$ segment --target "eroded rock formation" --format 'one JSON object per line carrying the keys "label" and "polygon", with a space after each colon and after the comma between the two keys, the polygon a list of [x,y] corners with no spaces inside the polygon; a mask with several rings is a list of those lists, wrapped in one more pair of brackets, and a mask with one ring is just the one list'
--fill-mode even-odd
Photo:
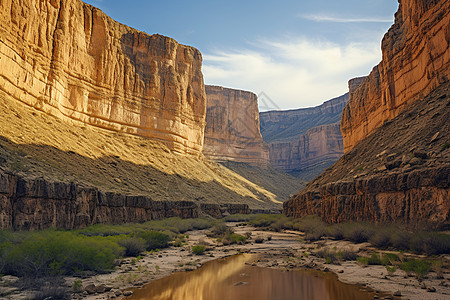
{"label": "eroded rock formation", "polygon": [[269,161],[269,153],[267,145],[264,143],[260,132],[259,121],[259,114],[257,100],[257,96],[253,93],[245,91],[231,89],[218,86],[206,86],[207,108],[204,149],[203,153],[207,156],[216,160],[223,161],[233,161],[242,162],[260,165],[267,165]]}
{"label": "eroded rock formation", "polygon": [[99,10],[78,0],[31,0],[21,1],[5,0],[0,3],[0,89],[16,99],[45,112],[65,119],[75,120],[108,129],[134,134],[159,140],[167,144],[170,149],[185,153],[198,153],[202,150],[206,108],[203,79],[201,71],[201,54],[197,49],[179,44],[173,39],[159,35],[149,35],[116,22]]}
{"label": "eroded rock formation", "polygon": [[84,227],[98,223],[121,224],[133,222],[141,222],[168,217],[194,218],[200,215],[205,214],[220,218],[225,214],[251,213],[247,204],[199,204],[192,201],[157,201],[148,196],[133,196],[109,192],[103,192],[94,187],[88,187],[73,183],[49,182],[43,179],[27,179],[0,171],[0,228],[19,230],[27,229],[62,228],[71,229]]}
{"label": "eroded rock formation", "polygon": [[[344,95],[325,102],[321,105],[316,107],[284,111],[273,111],[263,112],[260,114],[261,124],[261,130],[264,141],[269,144],[270,154],[270,162],[275,168],[309,180],[314,178],[343,155],[343,146],[339,123],[341,112],[348,100],[348,94]],[[351,87],[355,87],[360,81],[355,81]]]}
{"label": "eroded rock formation", "polygon": [[360,88],[350,95],[350,100],[343,112],[341,124],[341,128],[344,140],[344,146],[346,153],[350,150],[359,142],[384,123],[397,115],[413,102],[424,97],[441,84],[450,79],[450,13],[450,0],[401,0],[398,11],[395,16],[395,23],[384,36],[382,43],[382,62],[374,68]]}
{"label": "eroded rock formation", "polygon": [[416,228],[449,228],[450,224],[450,125],[448,121],[450,117],[450,83],[448,82],[432,92],[427,98],[417,101],[402,113],[376,130],[350,150],[336,163],[313,181],[299,193],[284,203],[283,212],[289,216],[300,217],[311,214],[319,215],[326,221],[331,223],[349,221],[369,221],[383,224],[390,223],[404,223]]}

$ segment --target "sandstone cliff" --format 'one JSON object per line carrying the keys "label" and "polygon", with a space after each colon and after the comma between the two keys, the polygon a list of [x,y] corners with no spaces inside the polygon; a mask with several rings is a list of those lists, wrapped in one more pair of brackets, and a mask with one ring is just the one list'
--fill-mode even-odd
{"label": "sandstone cliff", "polygon": [[342,158],[299,193],[284,203],[283,214],[298,217],[313,214],[319,215],[326,221],[331,223],[349,221],[370,221],[383,224],[393,222],[404,223],[416,228],[450,228],[450,122],[450,83],[445,83],[435,90],[427,98],[418,100],[402,113],[390,121],[386,122],[345,154]]}
{"label": "sandstone cliff", "polygon": [[259,121],[259,115],[257,97],[254,93],[226,88],[218,86],[206,86],[207,109],[204,148],[203,153],[208,157],[221,161],[229,161],[244,162],[263,166],[268,164],[269,160],[269,153],[267,145],[264,143],[260,132]]}
{"label": "sandstone cliff", "polygon": [[[260,113],[261,125],[261,131],[264,141],[269,144],[270,161],[271,165],[277,169],[308,180],[312,179],[337,160],[343,153],[343,148],[342,137],[339,124],[337,123],[340,119],[342,110],[348,100],[348,94],[344,95],[325,102],[319,106],[311,108],[283,111],[271,111]],[[358,81],[353,84],[357,85]]]}
{"label": "sandstone cliff", "polygon": [[450,13],[450,2],[446,0],[400,0],[399,8],[395,16],[395,23],[384,36],[382,43],[382,62],[373,69],[371,73],[358,90],[350,96],[350,100],[343,112],[341,124],[341,128],[344,140],[344,147],[346,152],[384,123],[396,116],[410,104],[427,95],[434,89],[450,79]]}
{"label": "sandstone cliff", "polygon": [[20,101],[47,113],[64,119],[74,120],[116,131],[129,133],[162,141],[171,149],[185,153],[198,153],[202,151],[206,106],[201,65],[202,61],[200,52],[194,48],[178,44],[175,40],[159,35],[149,35],[116,22],[99,10],[78,0],[31,0],[21,1],[5,0],[0,3],[0,90]]}

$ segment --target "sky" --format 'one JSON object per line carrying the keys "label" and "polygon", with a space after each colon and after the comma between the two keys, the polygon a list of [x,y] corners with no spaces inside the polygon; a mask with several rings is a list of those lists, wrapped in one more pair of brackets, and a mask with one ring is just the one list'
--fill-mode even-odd
{"label": "sky", "polygon": [[195,47],[201,51],[203,58],[203,72],[205,84],[217,85],[251,91],[258,95],[260,111],[279,109],[289,109],[316,106],[332,98],[342,95],[348,91],[347,83],[349,79],[370,74],[371,69],[381,60],[381,38],[393,23],[394,14],[398,6],[398,0],[349,0],[345,1],[327,0],[304,1],[300,0],[261,1],[251,0],[204,1],[194,0],[189,1],[171,0],[87,0],[86,2],[99,8],[114,19],[129,26],[150,34],[156,33],[172,37],[180,43]]}

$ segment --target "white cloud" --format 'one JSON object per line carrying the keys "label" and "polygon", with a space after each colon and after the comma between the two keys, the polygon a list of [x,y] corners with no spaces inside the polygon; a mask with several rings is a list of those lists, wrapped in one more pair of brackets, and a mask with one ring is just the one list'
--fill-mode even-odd
{"label": "white cloud", "polygon": [[373,18],[369,17],[357,18],[345,18],[332,16],[321,14],[315,14],[311,15],[299,15],[301,18],[313,21],[320,22],[328,22],[349,23],[392,23],[394,19],[390,18],[391,19],[383,18]]}
{"label": "white cloud", "polygon": [[285,41],[260,41],[250,49],[241,49],[226,51],[215,51],[205,54],[203,70],[206,84],[222,85],[228,87],[253,91],[257,94],[264,92],[275,102],[278,107],[272,107],[283,109],[305,107],[318,105],[327,100],[347,92],[347,83],[350,78],[368,74],[374,65],[378,64],[380,56],[379,44],[363,44],[353,43],[343,46],[326,41],[315,41],[304,38],[292,39]]}

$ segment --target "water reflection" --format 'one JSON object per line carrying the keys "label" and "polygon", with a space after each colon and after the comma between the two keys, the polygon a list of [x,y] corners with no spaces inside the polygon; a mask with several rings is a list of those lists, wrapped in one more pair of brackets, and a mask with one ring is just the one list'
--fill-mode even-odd
{"label": "water reflection", "polygon": [[299,299],[324,300],[328,299],[347,300],[372,299],[374,294],[362,290],[358,287],[341,283],[333,274],[304,271],[285,272],[272,269],[253,267],[244,264],[255,256],[248,254],[243,254],[224,259],[219,259],[206,264],[197,271],[177,273],[153,282],[142,289],[136,290],[133,295],[126,299],[167,300],[247,300],[251,299],[264,300],[288,300]]}

